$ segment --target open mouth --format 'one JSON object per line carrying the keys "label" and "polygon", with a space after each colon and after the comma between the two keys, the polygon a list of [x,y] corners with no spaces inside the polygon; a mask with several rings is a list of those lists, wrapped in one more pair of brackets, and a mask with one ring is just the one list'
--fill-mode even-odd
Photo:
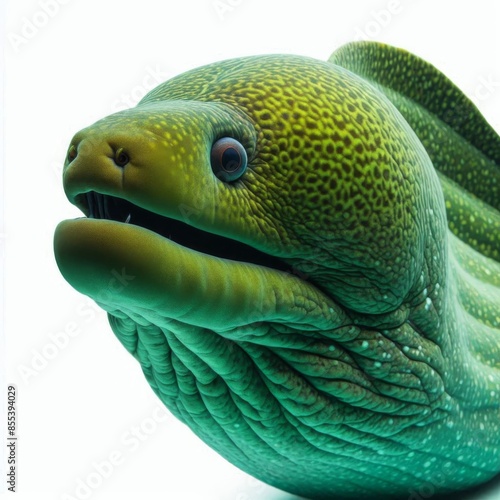
{"label": "open mouth", "polygon": [[79,196],[80,200],[87,208],[87,214],[89,218],[114,220],[118,222],[132,224],[145,228],[173,241],[178,244],[196,251],[213,256],[236,261],[255,264],[286,272],[292,272],[291,266],[278,258],[269,255],[241,242],[198,229],[186,223],[160,215],[142,208],[124,199],[91,191]]}

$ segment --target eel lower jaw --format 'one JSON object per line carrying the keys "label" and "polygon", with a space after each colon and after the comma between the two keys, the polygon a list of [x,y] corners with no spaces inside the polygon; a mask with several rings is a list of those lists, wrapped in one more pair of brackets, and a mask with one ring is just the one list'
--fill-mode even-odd
{"label": "eel lower jaw", "polygon": [[130,213],[131,224],[107,219],[84,218],[63,221],[55,228],[54,249],[57,263],[62,274],[75,289],[92,298],[108,311],[121,311],[130,317],[141,316],[156,324],[163,321],[173,320],[221,332],[263,321],[297,325],[314,330],[330,329],[339,326],[345,316],[338,306],[314,286],[287,272],[260,265],[217,257],[184,246],[151,230],[134,224],[134,213]]}

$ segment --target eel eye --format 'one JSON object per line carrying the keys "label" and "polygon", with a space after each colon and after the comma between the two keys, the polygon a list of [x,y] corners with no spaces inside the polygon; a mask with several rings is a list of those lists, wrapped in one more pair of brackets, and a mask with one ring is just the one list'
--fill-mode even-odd
{"label": "eel eye", "polygon": [[124,167],[125,165],[129,163],[130,159],[128,155],[124,150],[123,148],[118,148],[115,153],[114,160],[115,164],[120,167]]}
{"label": "eel eye", "polygon": [[77,149],[75,145],[73,145],[69,148],[68,152],[67,157],[68,162],[70,163],[76,158],[77,154]]}
{"label": "eel eye", "polygon": [[248,162],[246,150],[241,143],[234,139],[229,137],[218,139],[213,145],[211,155],[211,164],[214,174],[221,180],[225,182],[232,182],[238,179],[245,173]]}

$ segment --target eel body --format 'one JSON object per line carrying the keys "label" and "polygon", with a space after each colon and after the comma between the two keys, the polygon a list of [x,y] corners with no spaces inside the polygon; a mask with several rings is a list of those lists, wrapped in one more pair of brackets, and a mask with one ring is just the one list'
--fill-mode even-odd
{"label": "eel body", "polygon": [[474,106],[440,71],[408,52],[376,43],[358,42],[339,48],[327,62],[293,55],[267,55],[222,61],[184,73],[156,87],[134,108],[116,113],[78,132],[71,142],[63,172],[64,192],[86,217],[60,222],[54,236],[55,257],[62,274],[73,287],[94,299],[108,314],[110,326],[124,347],[138,360],[150,386],[169,410],[223,457],[250,474],[274,486],[310,499],[408,497],[412,491],[432,487],[434,492],[451,492],[483,483],[500,471],[500,139]]}

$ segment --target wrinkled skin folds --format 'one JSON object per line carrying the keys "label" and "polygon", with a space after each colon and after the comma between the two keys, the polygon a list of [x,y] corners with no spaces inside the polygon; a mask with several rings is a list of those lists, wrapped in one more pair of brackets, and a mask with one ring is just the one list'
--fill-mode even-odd
{"label": "wrinkled skin folds", "polygon": [[153,89],[135,108],[115,113],[78,132],[71,141],[62,177],[67,198],[84,212],[85,217],[60,222],[54,236],[55,257],[61,273],[75,289],[95,300],[108,314],[110,325],[120,342],[137,359],[150,386],[168,409],[211,447],[242,470],[278,488],[311,499],[408,497],[412,491],[431,486],[434,492],[451,492],[483,483],[500,471],[500,139],[468,98],[434,67],[406,51],[375,43],[359,42],[340,47],[327,62],[292,55],[268,55],[221,61],[180,75]]}

